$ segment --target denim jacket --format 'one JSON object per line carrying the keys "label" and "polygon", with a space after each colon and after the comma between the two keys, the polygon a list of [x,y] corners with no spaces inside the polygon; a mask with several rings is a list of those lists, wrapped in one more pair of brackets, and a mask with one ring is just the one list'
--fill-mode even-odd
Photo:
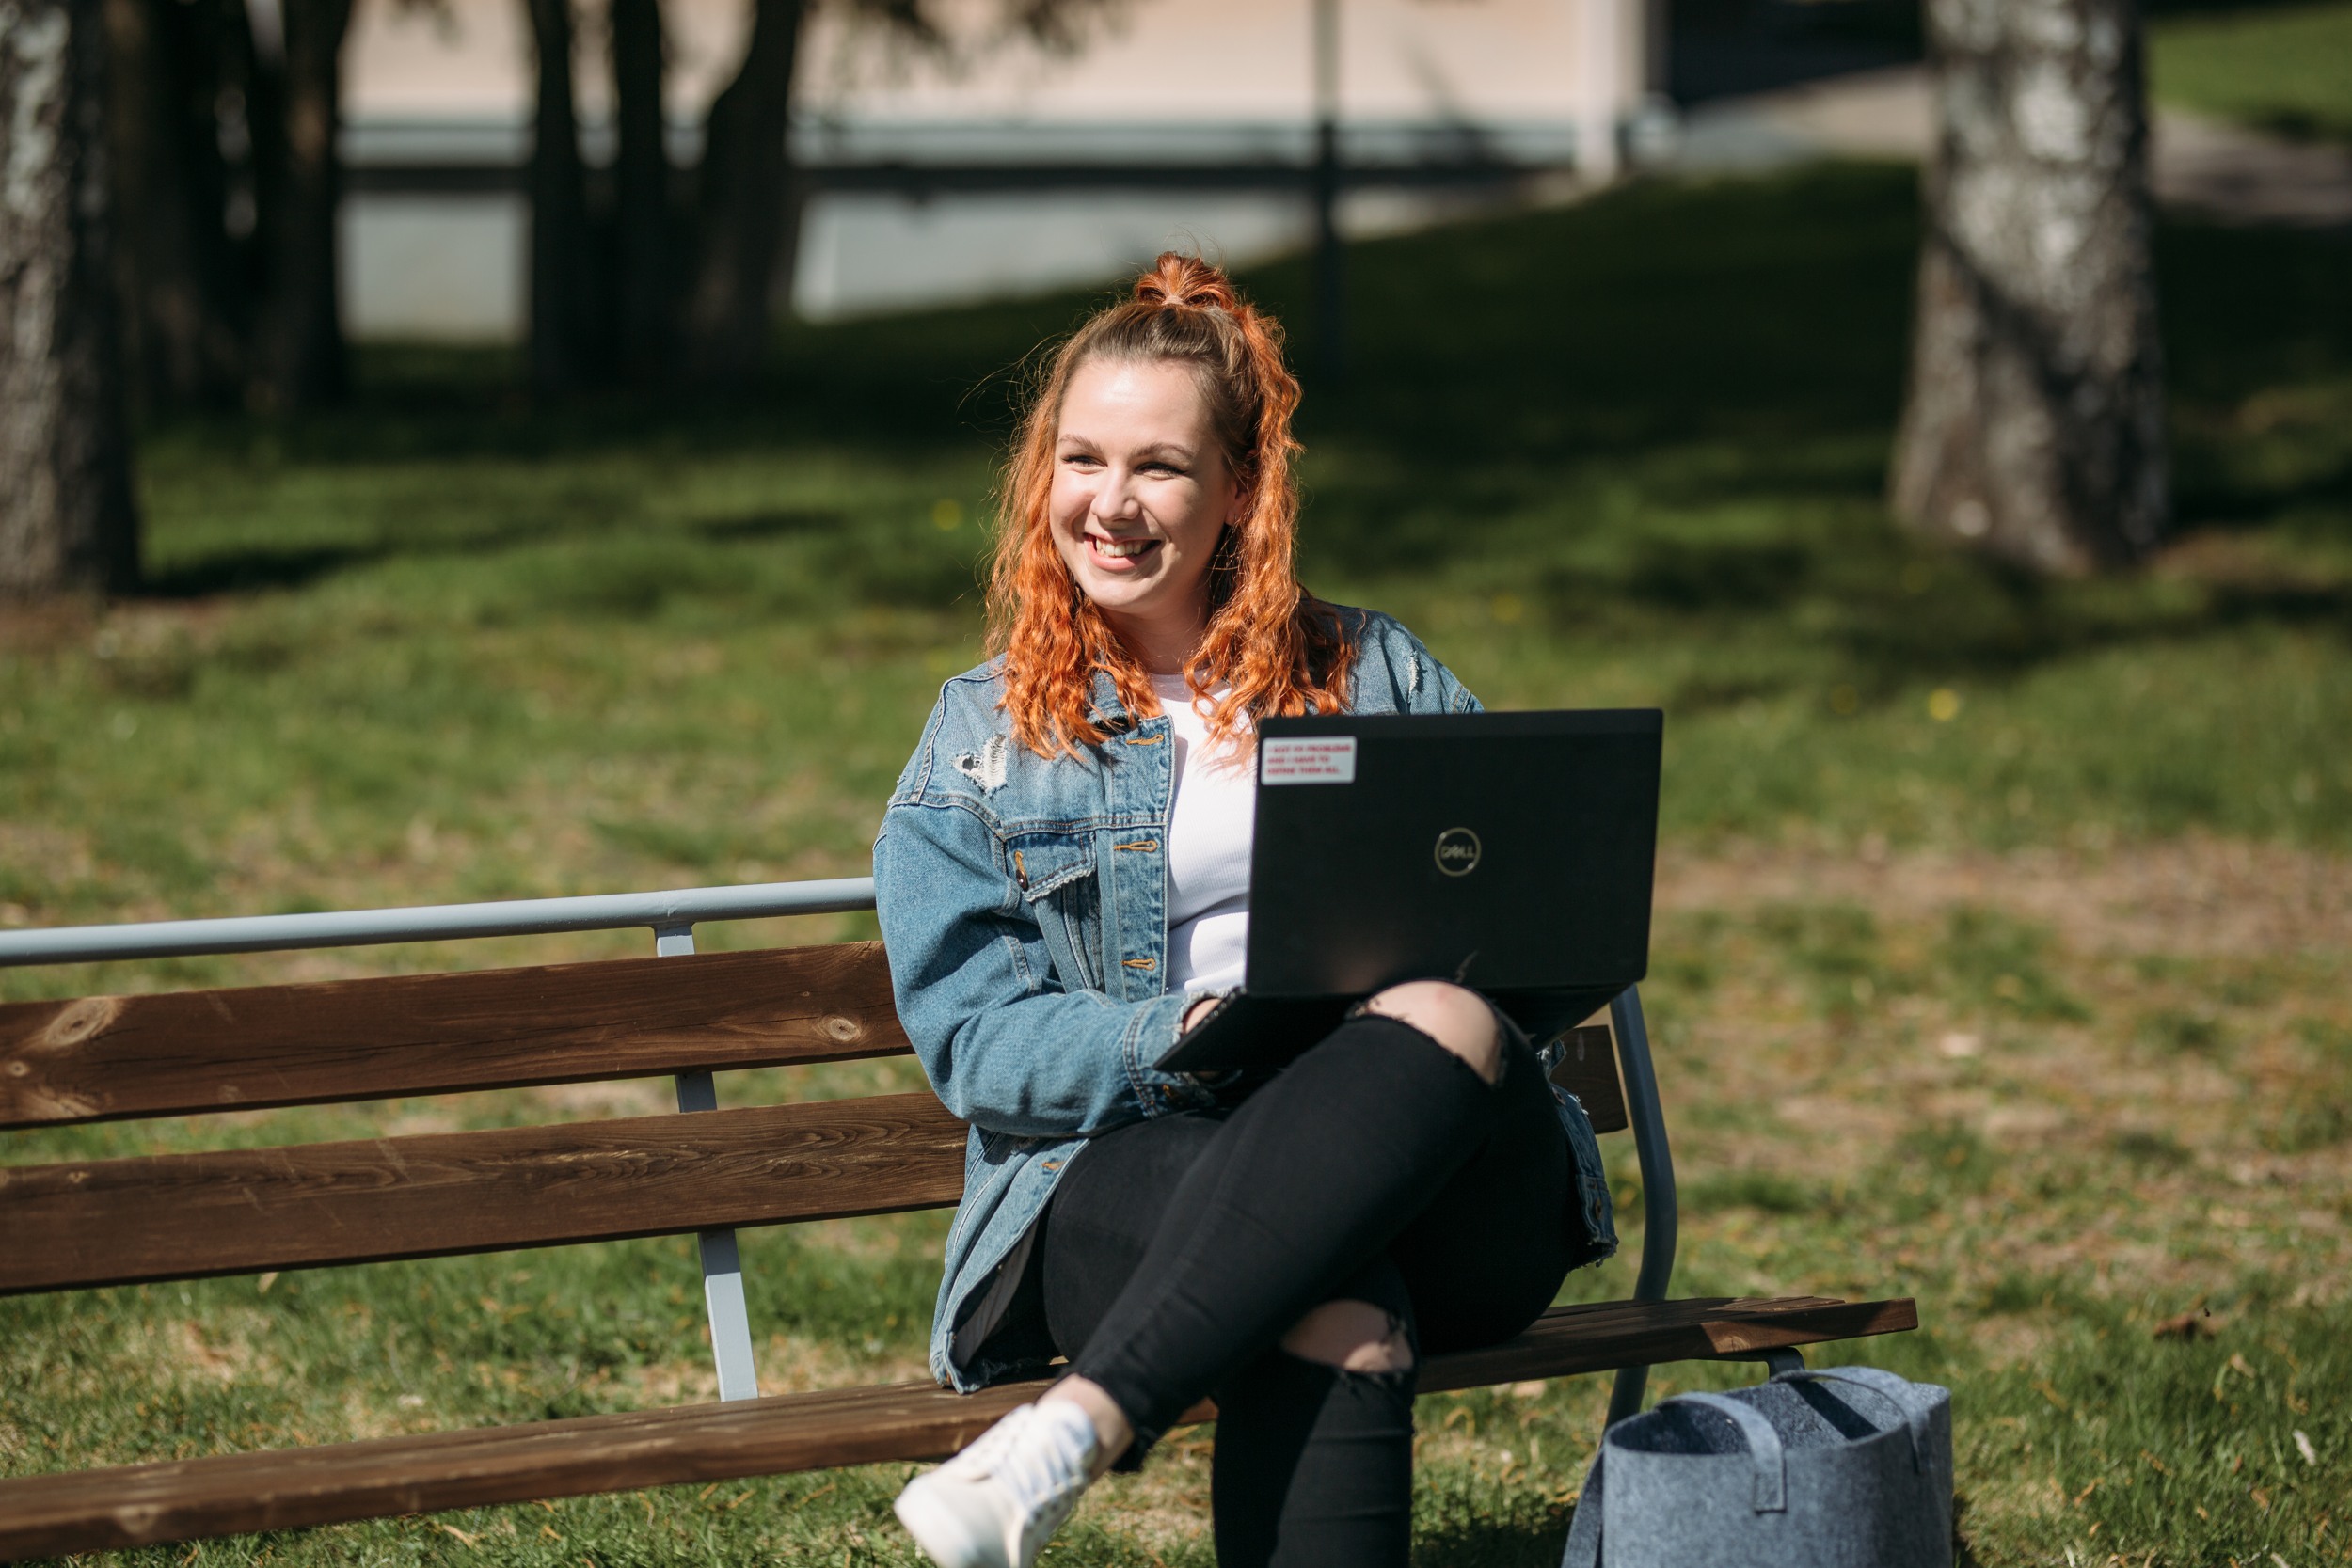
{"label": "denim jacket", "polygon": [[[964,1192],[950,1229],[929,1355],[934,1378],[963,1392],[1037,1367],[1046,1354],[1041,1334],[1004,1333],[1039,1218],[1063,1168],[1089,1137],[1143,1118],[1213,1104],[1208,1088],[1152,1066],[1176,1040],[1187,997],[1167,990],[1167,832],[1172,790],[1170,720],[1129,715],[1104,676],[1095,681],[1096,718],[1108,737],[1078,757],[1041,758],[1012,739],[993,663],[948,679],[890,801],[873,851],[878,908],[900,1020],[943,1104],[970,1124]],[[1399,623],[1375,611],[1345,610],[1358,650],[1349,686],[1352,712],[1428,714],[1478,712],[1478,701]],[[1591,1124],[1572,1097],[1555,1091],[1597,1260],[1615,1248],[1608,1190]]]}

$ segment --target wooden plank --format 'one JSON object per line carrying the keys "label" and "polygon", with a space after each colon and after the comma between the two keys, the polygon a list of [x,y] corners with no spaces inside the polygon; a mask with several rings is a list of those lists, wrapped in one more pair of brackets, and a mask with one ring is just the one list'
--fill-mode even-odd
{"label": "wooden plank", "polygon": [[0,1006],[0,1129],[812,1062],[896,1053],[909,1049],[897,1019],[881,943],[854,942],[807,947]]}
{"label": "wooden plank", "polygon": [[0,1293],[465,1253],[953,1205],[961,1194],[966,1129],[927,1093],[536,1127],[0,1169]]}
{"label": "wooden plank", "polygon": [[1577,1096],[1597,1133],[1609,1133],[1626,1130],[1629,1123],[1611,1030],[1605,1025],[1587,1025],[1569,1030],[1563,1038],[1565,1049],[1563,1060],[1550,1075],[1553,1082]]}
{"label": "wooden plank", "polygon": [[[1008,1384],[964,1398],[918,1383],[261,1453],[224,1456],[0,1481],[0,1561],[396,1514],[671,1484],[701,1483],[857,1464],[932,1460],[955,1451],[1015,1404],[1035,1397],[1042,1382]],[[1857,1303],[1803,1299],[1608,1304],[1555,1309],[1519,1338],[1492,1350],[1434,1359],[1421,1380],[1426,1392],[1674,1359],[1713,1358],[1916,1325],[1913,1302]],[[1213,1405],[1188,1411],[1185,1420],[1214,1418]]]}
{"label": "wooden plank", "polygon": [[1654,1304],[1609,1304],[1637,1308],[1611,1318],[1579,1317],[1580,1308],[1555,1309],[1520,1337],[1492,1348],[1433,1359],[1420,1386],[1428,1392],[1687,1360],[1743,1358],[1772,1349],[1912,1330],[1917,1326],[1915,1301],[1909,1299],[1856,1303],[1806,1298],[1787,1302],[1700,1299]]}

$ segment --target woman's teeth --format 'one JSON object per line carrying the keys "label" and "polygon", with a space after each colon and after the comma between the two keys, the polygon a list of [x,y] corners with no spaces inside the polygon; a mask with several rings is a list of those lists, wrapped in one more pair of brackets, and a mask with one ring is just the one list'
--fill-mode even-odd
{"label": "woman's teeth", "polygon": [[1141,553],[1157,541],[1144,539],[1122,541],[1113,541],[1098,539],[1093,542],[1093,546],[1097,553],[1116,559],[1131,558]]}

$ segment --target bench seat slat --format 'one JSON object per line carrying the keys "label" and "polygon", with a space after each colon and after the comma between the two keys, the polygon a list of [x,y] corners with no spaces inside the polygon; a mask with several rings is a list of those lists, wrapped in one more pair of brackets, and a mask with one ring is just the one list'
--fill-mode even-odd
{"label": "bench seat slat", "polygon": [[[868,1463],[932,1460],[953,1452],[1043,1384],[1008,1384],[964,1398],[919,1382],[463,1432],[0,1480],[0,1561],[413,1513],[680,1483],[695,1483]],[[1433,1359],[1420,1380],[1424,1392],[1609,1370],[1622,1365],[1739,1356],[1760,1351],[1915,1327],[1915,1305],[1908,1300],[1851,1303],[1818,1298],[1604,1303],[1553,1309],[1520,1338],[1488,1350]],[[1214,1418],[1206,1404],[1187,1413],[1185,1420]]]}
{"label": "bench seat slat", "polygon": [[0,1005],[0,1128],[38,1126],[757,1067],[898,1053],[910,1049],[896,1016],[882,943],[870,942],[485,971]]}
{"label": "bench seat slat", "polygon": [[953,1205],[962,1190],[966,1130],[930,1092],[535,1127],[0,1168],[0,1211],[7,1214],[8,1243],[0,1248],[0,1293],[468,1253]]}

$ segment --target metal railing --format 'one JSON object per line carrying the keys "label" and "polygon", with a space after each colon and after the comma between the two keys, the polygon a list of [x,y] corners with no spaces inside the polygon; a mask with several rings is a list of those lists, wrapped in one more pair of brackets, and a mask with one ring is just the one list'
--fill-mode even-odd
{"label": "metal railing", "polygon": [[[705,922],[866,911],[876,907],[871,878],[821,880],[408,908],[0,931],[0,966],[228,954],[636,927],[652,929],[660,957],[691,954],[694,926]],[[1642,1181],[1645,1228],[1633,1299],[1651,1302],[1665,1300],[1677,1243],[1677,1207],[1672,1161],[1637,989],[1629,987],[1610,1006]],[[699,1232],[701,1260],[722,1400],[756,1397],[756,1381],[737,1241],[732,1228]],[[1619,1370],[1607,1418],[1611,1424],[1641,1410],[1648,1367]],[[715,1109],[717,1097],[711,1073],[677,1074],[676,1096],[681,1112]]]}
{"label": "metal railing", "polygon": [[698,923],[872,910],[875,895],[870,877],[377,910],[138,923],[0,931],[0,966],[215,955],[638,927],[662,932],[687,931]]}

